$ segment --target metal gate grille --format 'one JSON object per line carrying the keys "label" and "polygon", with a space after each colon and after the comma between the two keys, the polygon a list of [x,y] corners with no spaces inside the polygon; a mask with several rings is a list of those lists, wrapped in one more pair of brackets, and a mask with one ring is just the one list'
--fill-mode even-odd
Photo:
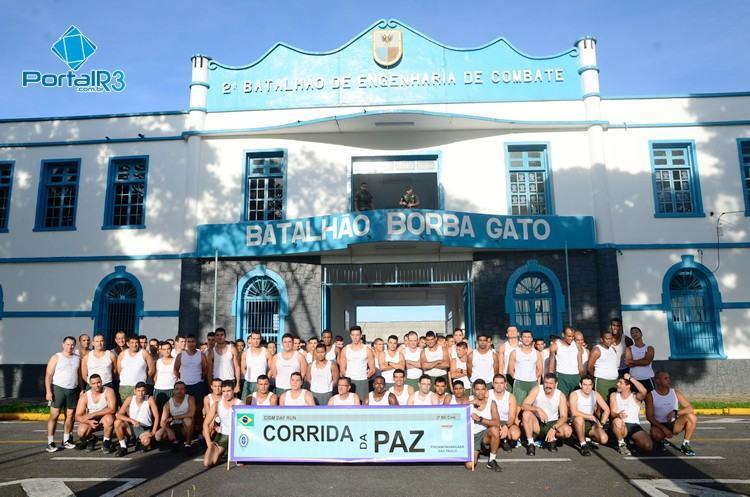
{"label": "metal gate grille", "polygon": [[471,262],[461,261],[457,262],[423,263],[346,264],[324,265],[324,284],[329,285],[398,285],[448,283],[463,283],[471,281]]}
{"label": "metal gate grille", "polygon": [[104,293],[105,331],[105,336],[108,348],[114,347],[114,337],[117,331],[123,331],[129,336],[135,335],[137,292],[133,285],[127,280],[114,280],[106,289]]}
{"label": "metal gate grille", "polygon": [[250,331],[259,330],[265,342],[277,341],[280,323],[279,322],[280,296],[279,291],[274,282],[269,277],[255,277],[248,282],[243,293],[243,306],[242,327],[241,331],[243,339],[247,340]]}
{"label": "metal gate grille", "polygon": [[679,270],[672,278],[670,282],[670,297],[672,312],[671,322],[676,349],[680,355],[698,355],[715,353],[719,352],[716,327],[713,317],[713,305],[709,285],[705,278],[693,269]]}

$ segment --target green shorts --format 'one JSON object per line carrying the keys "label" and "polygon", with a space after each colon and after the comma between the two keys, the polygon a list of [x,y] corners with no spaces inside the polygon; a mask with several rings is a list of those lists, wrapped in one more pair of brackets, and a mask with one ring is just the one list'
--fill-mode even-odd
{"label": "green shorts", "polygon": [[131,424],[130,426],[131,426],[132,431],[135,438],[140,438],[141,435],[152,430],[152,426],[143,426],[137,427]]}
{"label": "green shorts", "polygon": [[416,392],[419,388],[419,378],[412,378],[414,379],[409,378],[405,378],[404,383],[405,385],[412,386]]}
{"label": "green shorts", "polygon": [[311,392],[315,400],[316,404],[316,405],[323,406],[327,405],[329,400],[332,396],[332,392],[322,393]]}
{"label": "green shorts", "polygon": [[557,420],[549,421],[545,423],[542,423],[540,419],[539,423],[540,427],[539,435],[538,433],[539,438],[543,439],[546,438],[547,433],[552,429],[557,422]]}
{"label": "green shorts", "polygon": [[365,400],[368,396],[369,391],[369,387],[368,380],[364,379],[365,380],[351,380],[352,387],[351,391],[359,396],[361,404],[363,404]]}
{"label": "green shorts", "polygon": [[186,385],[186,390],[187,394],[193,396],[197,410],[201,408],[198,406],[202,406],[204,397],[208,394],[208,389],[204,380],[199,382],[191,385]]}
{"label": "green shorts", "polygon": [[595,389],[603,398],[608,404],[609,398],[611,393],[616,391],[617,385],[617,379],[610,380],[599,378],[595,378]]}
{"label": "green shorts", "polygon": [[75,410],[79,399],[79,394],[80,392],[78,387],[71,389],[67,389],[53,384],[52,386],[53,396],[52,407],[60,409],[71,410]]}
{"label": "green shorts", "polygon": [[578,389],[580,381],[580,376],[576,374],[571,374],[557,373],[558,383],[557,389],[561,391],[566,397],[570,395],[570,393]]}
{"label": "green shorts", "polygon": [[515,380],[514,385],[514,389],[513,394],[516,398],[518,404],[520,407],[524,400],[528,395],[531,390],[539,384],[535,381],[527,381]]}
{"label": "green shorts", "polygon": [[484,438],[487,433],[487,429],[483,429],[483,430],[473,435],[474,441],[474,452],[480,452],[482,447],[487,447],[490,445],[484,442]]}
{"label": "green shorts", "polygon": [[625,423],[627,430],[627,437],[631,439],[633,435],[639,432],[644,431],[642,427],[639,423]]}
{"label": "green shorts", "polygon": [[175,433],[175,435],[178,440],[184,440],[185,438],[185,433],[184,424],[182,423],[174,423],[170,425],[170,429]]}
{"label": "green shorts", "polygon": [[228,435],[220,434],[222,433],[217,433],[215,438],[213,442],[221,447],[226,451],[228,448],[229,439]]}
{"label": "green shorts", "polygon": [[257,382],[253,382],[245,381],[243,385],[241,397],[241,399],[245,399],[253,393],[257,391]]}
{"label": "green shorts", "polygon": [[158,408],[159,413],[161,413],[165,404],[173,397],[173,390],[171,389],[168,390],[154,389],[154,398]]}
{"label": "green shorts", "polygon": [[132,385],[129,386],[125,385],[120,385],[118,389],[119,398],[121,403],[124,403],[127,398],[133,395],[134,389],[135,387]]}

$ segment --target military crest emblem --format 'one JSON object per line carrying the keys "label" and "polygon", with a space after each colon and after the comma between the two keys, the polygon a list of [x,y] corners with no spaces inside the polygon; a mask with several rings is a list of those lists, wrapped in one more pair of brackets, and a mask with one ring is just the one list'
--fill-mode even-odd
{"label": "military crest emblem", "polygon": [[386,68],[394,66],[401,60],[403,53],[402,35],[401,31],[395,30],[374,30],[372,33],[372,45],[373,57],[376,63],[381,66]]}

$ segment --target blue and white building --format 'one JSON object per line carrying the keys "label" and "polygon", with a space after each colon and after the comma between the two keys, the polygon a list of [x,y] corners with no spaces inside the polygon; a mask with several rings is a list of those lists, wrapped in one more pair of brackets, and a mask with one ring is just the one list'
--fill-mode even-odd
{"label": "blue and white building", "polygon": [[[528,56],[502,38],[476,48],[450,48],[397,21],[379,21],[336,50],[315,54],[279,43],[247,67],[231,67],[202,55],[193,56],[188,111],[0,120],[0,361],[5,395],[35,394],[45,362],[66,334],[125,331],[165,338],[180,332],[202,334],[222,325],[239,337],[256,327],[271,341],[288,331],[308,338],[329,327],[338,335],[357,321],[358,306],[444,304],[446,328],[465,327],[471,339],[481,330],[501,338],[508,323],[547,337],[571,322],[595,342],[612,317],[622,317],[625,328],[640,326],[660,361],[696,389],[716,378],[747,372],[750,362],[750,287],[743,284],[750,271],[750,93],[609,98],[600,91],[595,39],[586,36],[558,55]],[[374,211],[356,212],[353,197],[364,181],[374,196]],[[411,184],[422,201],[418,209],[401,209],[398,199]],[[747,386],[724,385],[734,392]]]}

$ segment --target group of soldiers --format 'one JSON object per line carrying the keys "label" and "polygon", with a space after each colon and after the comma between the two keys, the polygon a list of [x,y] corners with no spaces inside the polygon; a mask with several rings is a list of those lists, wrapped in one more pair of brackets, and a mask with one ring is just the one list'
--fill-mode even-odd
{"label": "group of soldiers", "polygon": [[[264,343],[261,332],[252,330],[246,341],[228,342],[224,328],[216,329],[199,348],[195,335],[177,335],[174,340],[159,341],[117,332],[113,349],[107,350],[103,334],[94,335],[92,349],[88,335],[64,338],[62,350],[51,357],[45,377],[46,397],[50,404],[47,452],[59,450],[53,439],[60,414],[65,413],[62,447],[95,450],[98,430],[103,432],[101,450],[123,456],[131,445],[145,452],[157,446],[191,454],[195,435],[206,446],[204,465],[214,466],[227,451],[232,405],[453,405],[470,404],[475,451],[472,469],[481,450],[489,451],[488,469],[500,471],[496,453],[523,445],[531,457],[540,446],[555,451],[562,440],[573,439],[582,456],[591,456],[591,448],[615,439],[619,453],[629,455],[628,442],[646,452],[684,432],[681,452],[694,456],[690,441],[698,421],[687,398],[672,387],[669,373],[653,371],[654,349],[644,343],[642,331],[634,326],[626,338],[620,321],[615,319],[590,351],[581,332],[569,327],[547,341],[535,339],[530,331],[508,326],[505,339],[497,348],[489,335],[480,334],[473,350],[459,328],[446,337],[429,331],[422,338],[415,332],[364,343],[361,327],[351,326],[348,344],[328,330],[306,341],[285,333],[278,351],[275,343]],[[651,428],[646,432],[639,423],[642,402]],[[72,441],[74,421],[78,421],[78,443]]]}

